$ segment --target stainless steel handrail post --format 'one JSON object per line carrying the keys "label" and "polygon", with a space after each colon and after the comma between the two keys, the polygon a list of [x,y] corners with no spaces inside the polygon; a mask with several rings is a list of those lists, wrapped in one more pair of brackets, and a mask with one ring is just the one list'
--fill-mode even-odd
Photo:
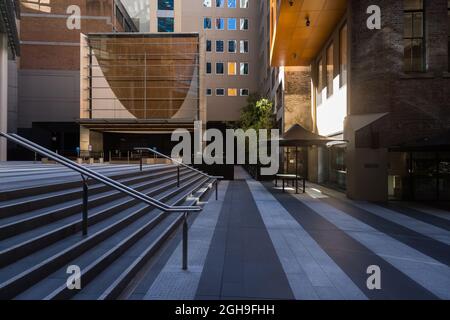
{"label": "stainless steel handrail post", "polygon": [[216,201],[218,198],[217,183],[216,183],[219,179],[223,179],[225,177],[221,176],[211,176],[191,166],[187,165],[180,161],[174,159],[151,148],[133,148],[136,150],[144,151],[148,151],[154,154],[154,156],[160,156],[166,159],[170,160],[174,163],[178,165],[178,170],[180,166],[182,166],[188,169],[206,177],[214,180],[213,185],[215,182],[216,186]]}
{"label": "stainless steel handrail post", "polygon": [[84,176],[82,175],[83,194],[82,211],[82,233],[85,237],[88,233],[88,185],[87,181],[88,179]]}
{"label": "stainless steel handrail post", "polygon": [[183,231],[182,250],[182,268],[183,270],[187,270],[188,268],[188,224],[187,220],[188,218],[188,214],[187,211],[184,215],[183,222],[183,228],[182,233]]}

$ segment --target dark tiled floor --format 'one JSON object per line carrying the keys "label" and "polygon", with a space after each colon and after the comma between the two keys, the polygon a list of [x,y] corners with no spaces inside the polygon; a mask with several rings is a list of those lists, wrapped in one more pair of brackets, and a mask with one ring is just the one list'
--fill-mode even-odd
{"label": "dark tiled floor", "polygon": [[[397,269],[363,245],[332,224],[289,194],[273,189],[269,183],[264,185],[292,216],[310,235],[321,247],[364,293],[370,299],[437,299],[437,297]],[[382,290],[368,290],[366,283],[367,279],[366,268],[370,265],[378,265],[383,271],[383,285]]]}
{"label": "dark tiled floor", "polygon": [[212,241],[197,292],[196,299],[226,299],[234,297],[253,299],[290,299],[294,298],[287,279],[267,231],[252,197],[246,181],[235,181],[230,183],[216,229]]}

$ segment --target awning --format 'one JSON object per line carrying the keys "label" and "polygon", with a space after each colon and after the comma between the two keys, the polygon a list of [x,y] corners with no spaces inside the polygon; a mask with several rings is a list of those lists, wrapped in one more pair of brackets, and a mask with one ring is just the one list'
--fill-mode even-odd
{"label": "awning", "polygon": [[298,147],[315,146],[321,146],[331,142],[345,142],[339,139],[322,136],[312,132],[306,129],[300,125],[297,124],[292,127],[278,139],[280,146],[289,147]]}

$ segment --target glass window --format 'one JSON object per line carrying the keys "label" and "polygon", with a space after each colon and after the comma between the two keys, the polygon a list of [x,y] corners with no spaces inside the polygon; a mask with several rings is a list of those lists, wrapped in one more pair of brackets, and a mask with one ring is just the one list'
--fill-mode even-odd
{"label": "glass window", "polygon": [[206,95],[208,96],[212,96],[212,89],[211,88],[207,88],[206,91]]}
{"label": "glass window", "polygon": [[235,18],[228,18],[227,20],[228,26],[228,30],[237,30],[237,19]]}
{"label": "glass window", "polygon": [[240,96],[249,96],[249,89],[245,88],[246,89],[240,89]]}
{"label": "glass window", "polygon": [[216,74],[220,75],[224,74],[224,63],[220,62],[217,62],[216,65]]}
{"label": "glass window", "polygon": [[228,8],[236,8],[236,0],[228,0]]}
{"label": "glass window", "polygon": [[216,18],[216,29],[219,30],[224,30],[224,25],[225,23],[223,18]]}
{"label": "glass window", "polygon": [[340,31],[340,85],[341,87],[347,84],[347,72],[348,74],[347,67],[347,57],[348,59],[347,52],[347,44],[348,46],[347,37],[347,25],[345,24]]}
{"label": "glass window", "polygon": [[218,7],[223,8],[225,5],[225,0],[216,0],[216,7]]}
{"label": "glass window", "polygon": [[231,53],[236,53],[237,51],[237,41],[235,40],[229,40],[228,43],[228,52]]}
{"label": "glass window", "polygon": [[212,19],[209,17],[205,17],[204,20],[204,29],[212,29]]}
{"label": "glass window", "polygon": [[248,30],[248,25],[249,23],[247,18],[241,18],[240,21],[240,30]]}
{"label": "glass window", "polygon": [[243,75],[248,75],[249,73],[249,64],[247,63],[240,63],[240,74]]}
{"label": "glass window", "polygon": [[158,10],[174,10],[174,0],[158,0]]}
{"label": "glass window", "polygon": [[326,57],[327,63],[327,71],[326,69],[327,75],[327,96],[329,97],[334,94],[333,93],[333,89],[334,69],[334,51],[333,44],[331,44],[327,49],[327,53]]}
{"label": "glass window", "polygon": [[206,72],[207,74],[211,74],[212,72],[212,66],[211,62],[207,62],[206,65]]}
{"label": "glass window", "polygon": [[323,61],[321,58],[318,63],[317,71],[318,75],[318,80],[316,96],[317,98],[317,105],[321,105],[322,103],[322,92],[324,84],[323,77]]}
{"label": "glass window", "polygon": [[216,88],[216,96],[224,96],[225,94],[225,89],[223,88]]}
{"label": "glass window", "polygon": [[237,96],[238,90],[237,92],[237,88],[228,88],[228,96]]}
{"label": "glass window", "polygon": [[404,0],[404,68],[405,72],[421,72],[425,71],[425,50],[424,27],[424,17],[423,0]]}
{"label": "glass window", "polygon": [[216,52],[224,52],[224,41],[222,40],[216,40]]}
{"label": "glass window", "polygon": [[237,66],[236,62],[228,62],[228,75],[236,75],[237,71],[237,69],[236,71]]}
{"label": "glass window", "polygon": [[158,17],[158,32],[174,32],[174,18],[166,17]]}
{"label": "glass window", "polygon": [[240,8],[248,8],[249,6],[249,0],[240,0]]}
{"label": "glass window", "polygon": [[206,40],[206,50],[207,52],[211,52],[212,50],[212,41],[210,40]]}
{"label": "glass window", "polygon": [[203,6],[206,7],[211,7],[212,5],[212,0],[203,0]]}
{"label": "glass window", "polygon": [[248,53],[249,51],[249,42],[246,40],[240,40],[240,53]]}

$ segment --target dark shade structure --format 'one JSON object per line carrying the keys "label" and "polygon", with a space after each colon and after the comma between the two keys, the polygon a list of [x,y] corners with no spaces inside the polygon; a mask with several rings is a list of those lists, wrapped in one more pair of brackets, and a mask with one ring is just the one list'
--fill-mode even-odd
{"label": "dark shade structure", "polygon": [[290,128],[290,129],[279,138],[280,146],[287,147],[304,147],[316,145],[324,145],[330,142],[341,141],[336,139],[331,138],[319,135],[308,130],[298,124],[296,124]]}
{"label": "dark shade structure", "polygon": [[[296,183],[296,192],[298,192],[297,183],[299,178],[305,179],[306,172],[302,172],[302,176],[299,176],[298,161],[299,161],[298,156],[299,148],[303,147],[316,146],[322,146],[328,143],[332,142],[343,141],[338,139],[331,138],[319,135],[308,130],[299,124],[295,124],[286,132],[278,139],[280,147],[295,147],[295,176],[292,176]],[[284,187],[284,180],[283,182],[283,189]]]}

